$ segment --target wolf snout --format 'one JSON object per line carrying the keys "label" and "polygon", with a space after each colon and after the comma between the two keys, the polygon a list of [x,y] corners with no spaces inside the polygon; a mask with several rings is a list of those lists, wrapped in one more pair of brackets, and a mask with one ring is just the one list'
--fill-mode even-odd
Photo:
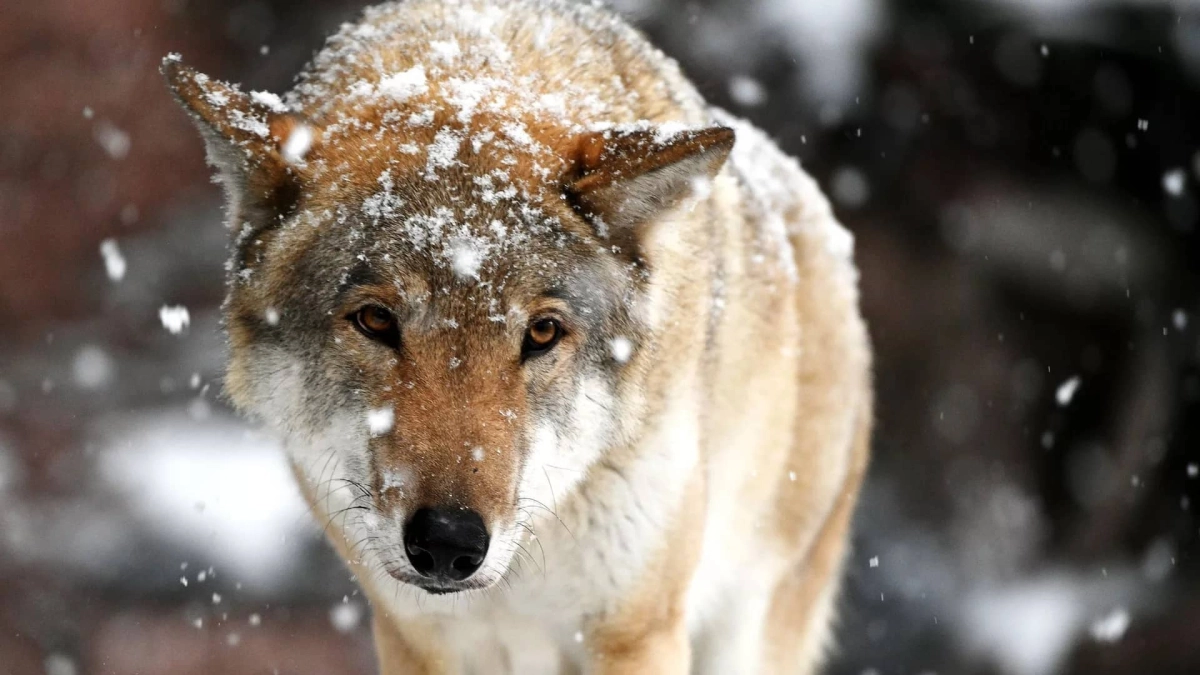
{"label": "wolf snout", "polygon": [[404,542],[406,553],[415,571],[424,577],[457,581],[464,581],[477,571],[482,564],[488,550],[489,536],[482,517],[471,509],[452,507],[448,508],[424,508],[417,510],[404,528]]}

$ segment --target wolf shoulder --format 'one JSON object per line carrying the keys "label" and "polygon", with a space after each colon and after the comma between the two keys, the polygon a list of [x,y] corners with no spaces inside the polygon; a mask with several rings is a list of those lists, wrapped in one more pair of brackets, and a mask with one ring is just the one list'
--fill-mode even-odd
{"label": "wolf shoulder", "polygon": [[765,133],[751,123],[720,109],[712,109],[713,120],[736,131],[736,140],[728,161],[728,171],[737,184],[740,211],[762,244],[755,253],[769,257],[774,256],[791,281],[796,281],[806,265],[818,263],[830,266],[839,273],[838,283],[857,287],[858,275],[854,260],[854,237],[837,219],[828,200],[815,180],[804,170],[796,159],[788,155]]}

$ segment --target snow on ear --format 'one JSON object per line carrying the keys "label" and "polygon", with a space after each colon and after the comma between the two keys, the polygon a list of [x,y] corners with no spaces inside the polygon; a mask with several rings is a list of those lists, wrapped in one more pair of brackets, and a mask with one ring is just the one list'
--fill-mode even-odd
{"label": "snow on ear", "polygon": [[277,96],[261,92],[244,93],[236,85],[215,80],[184,65],[176,54],[163,59],[162,70],[173,93],[195,122],[205,142],[210,164],[216,168],[227,194],[231,227],[262,217],[279,217],[286,214],[295,206],[306,157],[319,139],[319,132],[298,116],[288,111]]}
{"label": "snow on ear", "polygon": [[567,193],[584,216],[592,220],[601,236],[632,229],[674,206],[718,174],[735,142],[734,131],[724,126],[673,132],[666,129],[642,128],[630,130],[613,129],[585,134],[577,140],[574,178],[567,184]]}

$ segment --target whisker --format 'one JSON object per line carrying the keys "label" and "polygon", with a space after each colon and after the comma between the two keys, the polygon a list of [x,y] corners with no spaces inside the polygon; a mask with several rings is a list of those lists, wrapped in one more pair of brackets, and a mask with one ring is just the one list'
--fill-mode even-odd
{"label": "whisker", "polygon": [[341,489],[345,487],[354,487],[358,489],[363,497],[375,497],[371,490],[359,481],[345,478],[332,478],[329,480],[346,483],[347,485],[337,488]]}
{"label": "whisker", "polygon": [[322,529],[323,536],[328,536],[329,532],[329,528],[338,515],[353,510],[369,510],[370,507],[358,505],[351,505],[332,513],[324,527]]}
{"label": "whisker", "polygon": [[532,526],[524,522],[518,521],[517,525],[529,532],[531,540],[537,543],[538,546],[541,553],[542,561],[541,567],[544,577],[545,571],[545,552],[541,540],[537,536]]}
{"label": "whisker", "polygon": [[571,531],[566,525],[564,521],[559,517],[556,511],[551,509],[541,502],[533,498],[527,497],[518,498],[518,503],[521,501],[528,501],[550,513],[568,533],[576,544],[579,543]]}

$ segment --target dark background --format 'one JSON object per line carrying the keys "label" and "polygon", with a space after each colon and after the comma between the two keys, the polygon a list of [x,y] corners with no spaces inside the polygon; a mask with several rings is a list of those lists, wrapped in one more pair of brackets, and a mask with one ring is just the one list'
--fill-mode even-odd
{"label": "dark background", "polygon": [[[818,178],[856,238],[864,307],[877,349],[879,406],[875,459],[858,518],[832,674],[997,673],[1200,673],[1200,567],[1196,553],[1200,483],[1197,270],[1200,170],[1200,3],[1100,0],[623,0],[615,4],[682,65],[710,100],[760,124]],[[330,31],[356,15],[361,3],[248,0],[43,0],[0,3],[0,674],[370,673],[374,669],[364,603],[304,512],[274,443],[236,419],[219,397],[223,342],[217,321],[226,238],[197,135],[164,88],[156,64],[170,50],[214,76],[281,93]],[[157,314],[164,304],[188,306],[192,323],[180,336],[165,331]],[[119,280],[109,276],[99,247],[111,237],[127,267]]]}

